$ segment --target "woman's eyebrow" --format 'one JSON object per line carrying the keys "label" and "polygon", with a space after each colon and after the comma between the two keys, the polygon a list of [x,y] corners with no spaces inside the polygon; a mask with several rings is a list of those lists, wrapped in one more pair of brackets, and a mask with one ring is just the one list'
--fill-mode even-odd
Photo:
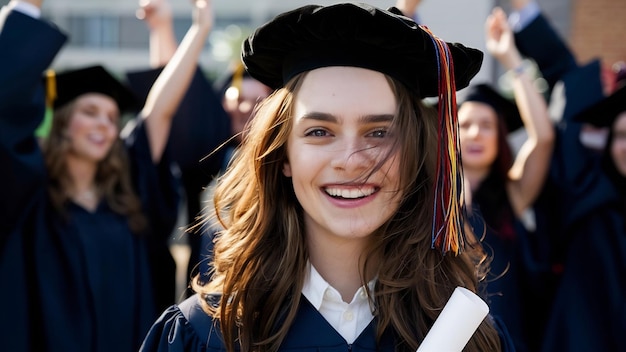
{"label": "woman's eyebrow", "polygon": [[[304,120],[313,120],[329,122],[338,123],[339,119],[335,115],[327,113],[319,112],[309,112],[299,117],[299,119]],[[391,122],[394,118],[394,114],[370,114],[359,117],[359,123],[370,123]]]}

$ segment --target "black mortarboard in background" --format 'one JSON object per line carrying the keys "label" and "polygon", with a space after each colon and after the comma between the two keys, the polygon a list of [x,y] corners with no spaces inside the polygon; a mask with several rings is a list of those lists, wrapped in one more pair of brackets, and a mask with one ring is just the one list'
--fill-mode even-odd
{"label": "black mortarboard in background", "polygon": [[503,96],[488,84],[482,83],[469,86],[467,89],[467,93],[463,102],[474,101],[486,104],[492,107],[504,120],[508,132],[513,132],[523,126],[523,122],[516,104],[509,99]]}
{"label": "black mortarboard in background", "polygon": [[[231,134],[230,120],[227,113],[223,109],[220,98],[215,92],[211,82],[201,68],[197,67],[183,98],[177,107],[169,136],[168,147],[171,151],[170,156],[176,161],[183,171],[184,176],[191,175],[198,175],[197,182],[195,178],[192,183],[198,183],[196,188],[200,190],[209,183],[213,176],[219,172],[224,154],[223,148],[211,154],[218,147],[230,138]],[[163,67],[154,69],[126,71],[128,86],[143,105],[147,98],[154,83],[162,72]],[[212,157],[207,157],[210,153]]]}
{"label": "black mortarboard in background", "polygon": [[[597,59],[568,72],[563,76],[560,83],[562,83],[564,92],[562,92],[563,96],[558,98],[564,99],[564,110],[561,118],[565,121],[573,121],[577,115],[587,108],[598,102],[604,98],[603,87],[601,79],[601,62]],[[555,99],[555,91],[551,99]]]}
{"label": "black mortarboard in background", "polygon": [[[397,79],[424,98],[438,96],[440,56],[445,55],[437,46],[430,34],[395,8],[384,10],[365,4],[353,3],[343,3],[327,6],[307,5],[280,15],[256,30],[243,44],[242,58],[248,72],[255,78],[274,89],[281,87],[296,74],[317,68],[332,66],[355,66],[379,71]],[[457,90],[466,87],[481,67],[483,56],[481,51],[455,43],[448,43],[452,57]]]}
{"label": "black mortarboard in background", "polygon": [[107,71],[104,67],[98,65],[56,73],[54,76],[48,76],[48,87],[51,86],[50,79],[54,80],[56,92],[52,93],[47,93],[55,95],[53,107],[57,108],[68,103],[84,93],[101,93],[109,96],[117,102],[120,112],[128,112],[137,108],[137,100],[132,91]]}
{"label": "black mortarboard in background", "polygon": [[575,117],[576,121],[589,123],[599,127],[611,127],[616,117],[626,110],[626,86],[622,86],[612,94],[595,104],[589,107]]}

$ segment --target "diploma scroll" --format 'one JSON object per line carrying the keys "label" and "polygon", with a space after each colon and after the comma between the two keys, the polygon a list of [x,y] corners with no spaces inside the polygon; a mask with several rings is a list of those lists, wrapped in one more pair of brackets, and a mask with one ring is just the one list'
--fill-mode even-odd
{"label": "diploma scroll", "polygon": [[448,301],[437,319],[416,352],[461,352],[478,327],[489,312],[489,307],[481,298],[466,288],[457,287]]}

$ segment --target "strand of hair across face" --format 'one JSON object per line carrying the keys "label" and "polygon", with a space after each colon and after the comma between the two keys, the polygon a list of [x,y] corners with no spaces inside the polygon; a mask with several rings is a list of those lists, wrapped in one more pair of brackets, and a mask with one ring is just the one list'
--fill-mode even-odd
{"label": "strand of hair across face", "polygon": [[436,53],[438,68],[438,114],[439,118],[438,131],[438,152],[435,186],[431,247],[441,250],[444,255],[449,251],[457,255],[462,251],[465,241],[465,235],[463,226],[464,216],[464,209],[461,201],[463,180],[460,151],[460,142],[458,132],[458,121],[456,103],[456,91],[453,62],[449,47],[446,42],[438,38],[425,26],[419,26],[431,37]]}

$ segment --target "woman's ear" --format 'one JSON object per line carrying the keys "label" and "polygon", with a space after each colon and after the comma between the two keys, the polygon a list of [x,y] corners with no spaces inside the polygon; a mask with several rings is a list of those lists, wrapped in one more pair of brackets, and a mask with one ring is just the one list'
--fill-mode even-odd
{"label": "woman's ear", "polygon": [[284,176],[288,177],[292,177],[292,175],[290,165],[288,160],[286,160],[285,162],[284,160],[282,171],[284,175]]}

